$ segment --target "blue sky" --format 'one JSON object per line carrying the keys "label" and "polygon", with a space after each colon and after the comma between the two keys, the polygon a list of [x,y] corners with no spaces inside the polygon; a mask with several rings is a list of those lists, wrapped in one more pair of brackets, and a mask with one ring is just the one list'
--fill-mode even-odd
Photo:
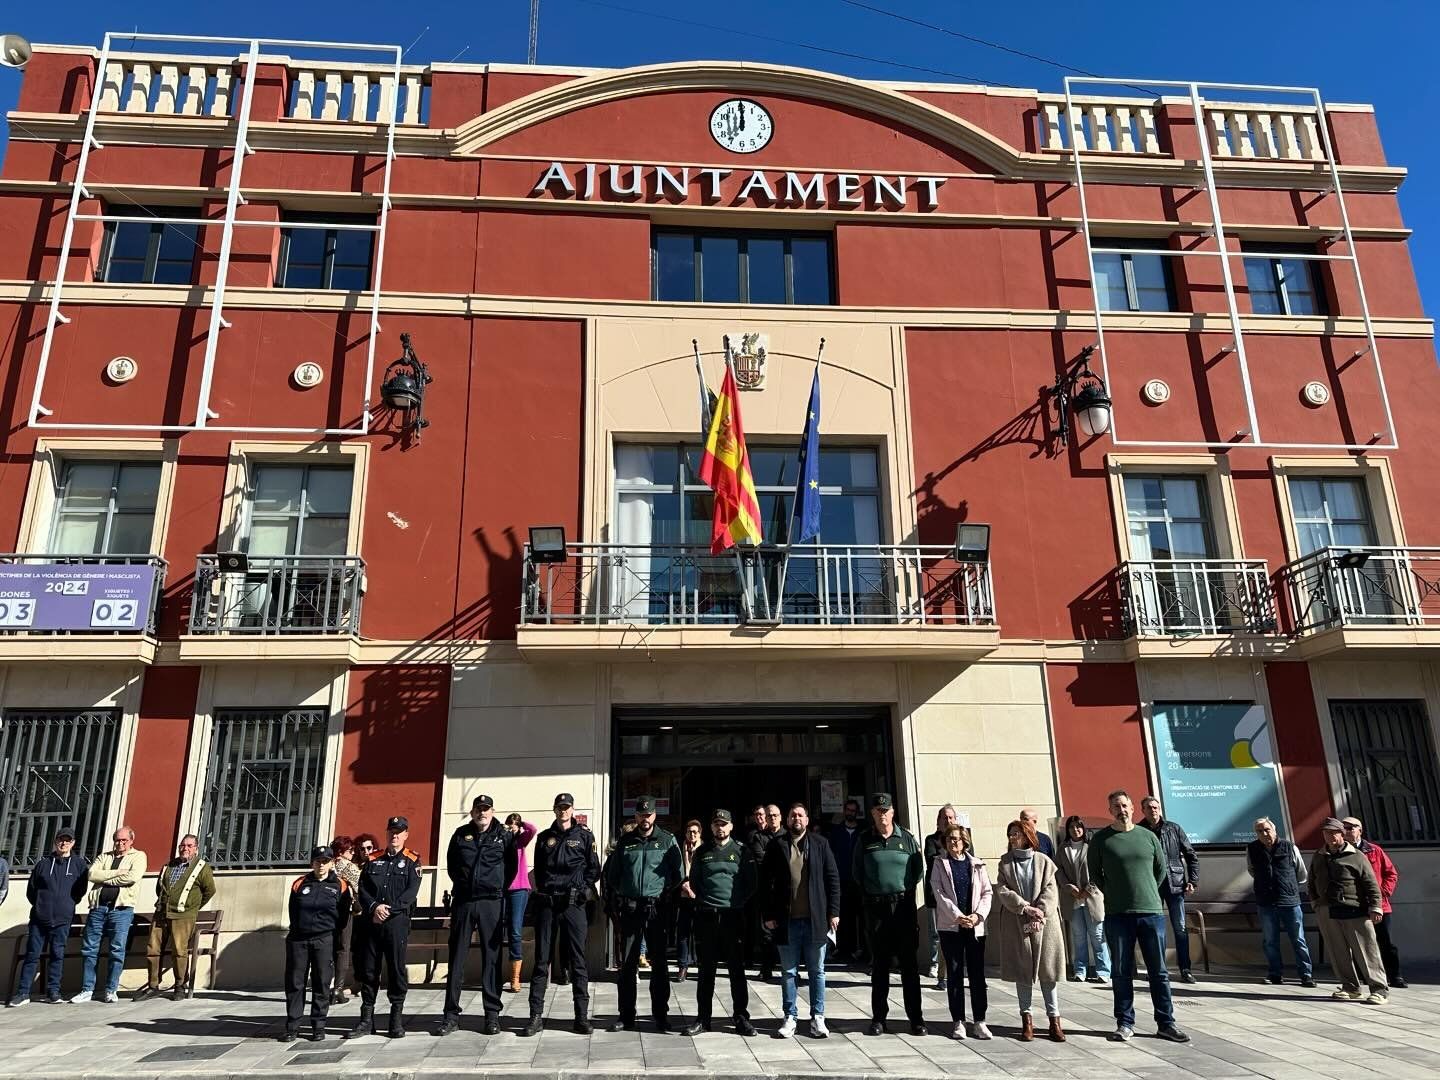
{"label": "blue sky", "polygon": [[[1440,4],[1430,0],[1382,0],[1370,4],[1317,0],[1302,5],[1210,0],[1201,6],[1111,1],[1100,3],[967,4],[934,0],[728,0],[723,5],[678,4],[661,0],[541,0],[540,64],[616,66],[684,59],[747,59],[807,66],[870,78],[976,81],[1058,91],[1067,67],[1109,76],[1317,86],[1328,101],[1373,103],[1389,161],[1411,170],[1400,197],[1423,299],[1431,316],[1440,311],[1440,149],[1434,126],[1440,100],[1433,77],[1435,40],[1440,37]],[[122,9],[96,4],[16,4],[0,15],[0,32],[19,32],[33,41],[98,44],[105,30],[414,44],[407,61],[524,61],[530,0],[397,5],[392,3],[297,4],[258,0],[230,6],[136,0]],[[1061,67],[867,10],[877,8],[1057,62]],[[13,108],[21,80],[17,72],[0,68],[0,112]],[[8,134],[0,123],[0,153]]]}

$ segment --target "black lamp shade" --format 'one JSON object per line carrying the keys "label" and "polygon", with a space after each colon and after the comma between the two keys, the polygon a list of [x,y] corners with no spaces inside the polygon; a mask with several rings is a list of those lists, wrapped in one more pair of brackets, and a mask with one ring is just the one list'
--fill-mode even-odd
{"label": "black lamp shade", "polygon": [[990,537],[990,525],[963,523],[958,525],[954,553],[954,557],[957,561],[968,562],[984,562],[988,560]]}
{"label": "black lamp shade", "polygon": [[1112,414],[1112,401],[1103,383],[1097,380],[1085,384],[1074,396],[1071,403],[1071,410],[1082,432],[1089,437],[1103,436],[1110,430]]}
{"label": "black lamp shade", "polygon": [[419,381],[415,376],[407,372],[399,372],[386,381],[381,388],[382,397],[386,405],[396,410],[409,410],[417,408],[420,404],[423,396],[423,390]]}
{"label": "black lamp shade", "polygon": [[532,560],[537,563],[554,563],[566,561],[566,540],[564,526],[532,526],[529,530],[529,544]]}

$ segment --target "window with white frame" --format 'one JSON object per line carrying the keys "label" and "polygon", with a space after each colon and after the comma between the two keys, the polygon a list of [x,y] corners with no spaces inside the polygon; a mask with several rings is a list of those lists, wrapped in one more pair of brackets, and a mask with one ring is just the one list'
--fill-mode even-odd
{"label": "window with white frame", "polygon": [[322,708],[278,709],[218,709],[214,715],[199,832],[202,853],[218,868],[259,868],[304,865],[314,844],[320,843],[321,801],[324,789],[328,717]]}
{"label": "window with white frame", "polygon": [[1305,555],[1329,547],[1357,547],[1372,546],[1377,543],[1377,533],[1363,479],[1356,477],[1294,476],[1289,479],[1289,489],[1300,554]]}
{"label": "window with white frame", "polygon": [[78,853],[92,853],[106,849],[105,839],[121,720],[119,710],[5,710],[0,715],[0,850],[8,856],[13,871],[25,871],[51,849],[54,835],[63,826],[75,829]]}
{"label": "window with white frame", "polygon": [[140,462],[71,460],[60,462],[56,478],[55,497],[48,548],[50,553],[70,555],[133,555],[150,553],[161,477],[160,462]]}
{"label": "window with white frame", "polygon": [[347,554],[354,473],[349,465],[318,465],[290,463],[260,463],[252,466],[247,494],[245,549],[249,554],[259,556],[343,556]]}

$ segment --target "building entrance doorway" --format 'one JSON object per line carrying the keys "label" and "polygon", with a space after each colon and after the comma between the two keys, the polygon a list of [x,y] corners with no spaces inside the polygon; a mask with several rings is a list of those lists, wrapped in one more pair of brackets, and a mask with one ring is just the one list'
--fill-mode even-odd
{"label": "building entrance doorway", "polygon": [[824,827],[840,819],[845,798],[863,799],[867,792],[892,789],[893,770],[887,710],[810,707],[782,709],[666,709],[617,711],[614,722],[616,781],[613,786],[612,821],[621,822],[633,812],[634,800],[641,795],[656,796],[658,825],[679,836],[687,819],[701,820],[707,836],[709,816],[717,807],[731,810],[741,839],[750,830],[749,812],[757,803],[776,803],[784,811],[789,802],[802,801],[809,805],[811,819]]}

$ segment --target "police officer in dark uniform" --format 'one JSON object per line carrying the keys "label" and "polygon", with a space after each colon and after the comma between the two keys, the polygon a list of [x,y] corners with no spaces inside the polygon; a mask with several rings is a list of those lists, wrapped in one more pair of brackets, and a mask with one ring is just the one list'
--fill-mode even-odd
{"label": "police officer in dark uniform", "polygon": [[570,971],[575,1014],[574,1031],[585,1035],[591,1032],[586,951],[588,924],[586,908],[587,894],[601,876],[594,836],[587,827],[573,819],[574,796],[569,793],[559,793],[554,800],[555,821],[536,837],[532,894],[529,903],[535,914],[534,966],[531,979],[529,1024],[518,1034],[530,1037],[543,1031],[543,1013],[552,955],[552,941],[557,940]]}
{"label": "police officer in dark uniform", "polygon": [[287,1023],[281,1042],[296,1041],[303,1013],[307,971],[311,986],[311,1041],[323,1041],[330,1000],[329,989],[334,977],[334,937],[348,922],[354,897],[347,883],[334,872],[334,852],[327,846],[317,846],[312,851],[310,872],[292,882],[288,904],[289,930],[286,939],[285,989]]}
{"label": "police officer in dark uniform", "polygon": [[656,805],[653,797],[643,796],[636,800],[633,830],[620,836],[603,869],[607,911],[619,917],[623,949],[618,980],[620,1018],[611,1025],[610,1031],[636,1030],[637,984],[640,952],[643,943],[651,964],[650,989],[652,1016],[660,1033],[672,1031],[668,1021],[669,979],[667,930],[681,876],[681,854],[673,836],[656,825]]}
{"label": "police officer in dark uniform", "polygon": [[851,868],[864,904],[864,925],[871,952],[872,1021],[866,1032],[871,1036],[887,1032],[889,978],[892,962],[899,967],[905,1005],[912,1035],[925,1036],[917,955],[919,942],[915,890],[924,876],[924,851],[914,835],[894,821],[893,799],[889,793],[874,793],[870,799],[871,827],[861,833],[855,846]]}
{"label": "police officer in dark uniform", "polygon": [[469,822],[454,831],[447,850],[447,871],[452,887],[449,929],[447,990],[442,1022],[435,1034],[445,1037],[459,1028],[460,1001],[467,957],[473,933],[478,929],[481,957],[481,984],[484,1019],[481,1031],[485,1034],[497,1034],[502,1003],[500,991],[500,955],[504,925],[503,913],[505,890],[517,871],[515,836],[493,814],[494,801],[490,795],[482,794],[474,798]]}
{"label": "police officer in dark uniform", "polygon": [[682,883],[681,892],[694,901],[693,924],[698,960],[698,977],[696,1019],[684,1032],[692,1036],[711,1030],[714,987],[719,963],[723,957],[728,971],[736,1033],[750,1037],[757,1033],[749,1019],[744,950],[746,934],[746,904],[757,888],[756,868],[746,849],[732,837],[732,816],[728,809],[716,809],[711,816],[711,837],[693,854],[688,878]]}
{"label": "police officer in dark uniform", "polygon": [[389,1037],[404,1038],[403,1007],[408,987],[406,959],[411,914],[415,906],[421,880],[419,855],[405,846],[409,830],[408,818],[396,816],[387,821],[388,843],[383,850],[372,853],[361,870],[359,890],[361,935],[355,947],[357,978],[361,985],[362,1006],[359,1023],[345,1038],[353,1038],[371,1034],[374,1029],[374,1010],[380,983],[382,957],[386,970],[387,990],[390,1006]]}

